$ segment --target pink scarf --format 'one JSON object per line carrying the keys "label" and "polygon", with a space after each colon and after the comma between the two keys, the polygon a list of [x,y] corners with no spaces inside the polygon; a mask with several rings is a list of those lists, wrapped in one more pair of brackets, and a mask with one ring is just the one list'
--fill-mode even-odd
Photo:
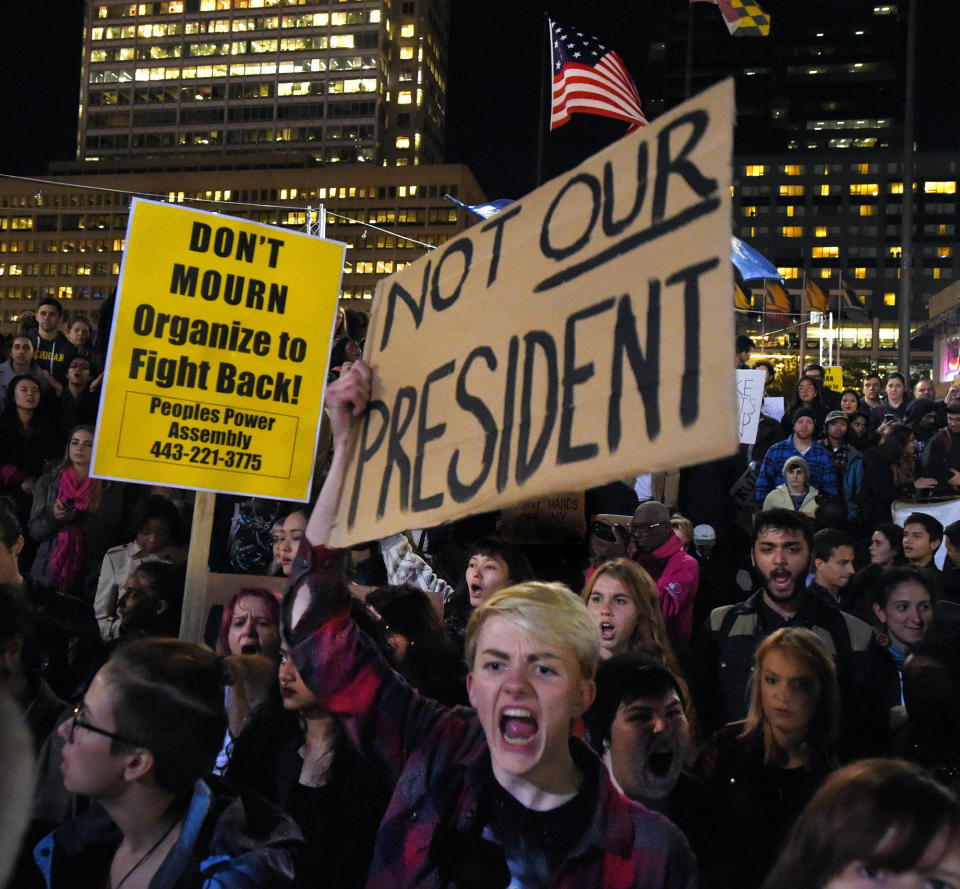
{"label": "pink scarf", "polygon": [[[75,519],[61,525],[49,563],[47,582],[58,591],[70,592],[80,567],[81,556],[83,551],[83,535]],[[57,495],[61,502],[72,500],[74,509],[79,513],[87,511],[92,503],[99,497],[101,485],[99,481],[89,476],[79,484],[74,468],[70,466],[61,473]]]}

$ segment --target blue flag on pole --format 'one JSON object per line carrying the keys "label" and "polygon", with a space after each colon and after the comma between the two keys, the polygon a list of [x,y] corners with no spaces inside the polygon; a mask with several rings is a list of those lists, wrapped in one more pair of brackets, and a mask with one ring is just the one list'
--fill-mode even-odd
{"label": "blue flag on pole", "polygon": [[783,281],[782,277],[774,265],[756,250],[734,235],[732,239],[731,261],[739,272],[744,281],[760,279]]}
{"label": "blue flag on pole", "polygon": [[497,199],[488,203],[473,205],[468,205],[460,201],[449,194],[444,194],[445,198],[476,216],[483,219],[488,219],[507,206],[515,202],[510,199]]}

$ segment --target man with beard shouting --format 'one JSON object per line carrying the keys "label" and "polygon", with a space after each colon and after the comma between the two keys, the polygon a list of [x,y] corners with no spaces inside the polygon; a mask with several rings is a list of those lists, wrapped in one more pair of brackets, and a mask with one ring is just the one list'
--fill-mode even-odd
{"label": "man with beard shouting", "polygon": [[860,732],[883,732],[883,722],[873,690],[877,675],[873,656],[867,654],[872,634],[868,624],[841,611],[836,604],[811,593],[806,584],[813,542],[813,527],[805,515],[780,508],[757,513],[753,527],[752,560],[760,588],[743,602],[714,609],[698,635],[694,651],[693,688],[697,712],[705,732],[711,732],[729,722],[745,719],[755,652],[760,642],[775,631],[786,626],[809,628],[818,634],[833,654],[847,718],[856,715],[862,720],[855,730],[857,737],[847,737],[853,747],[862,747]]}

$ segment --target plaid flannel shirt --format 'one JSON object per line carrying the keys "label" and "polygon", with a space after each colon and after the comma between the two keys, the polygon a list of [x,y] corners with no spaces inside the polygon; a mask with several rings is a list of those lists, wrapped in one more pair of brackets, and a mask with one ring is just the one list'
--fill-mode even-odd
{"label": "plaid flannel shirt", "polygon": [[802,456],[807,463],[810,473],[809,483],[821,491],[833,496],[838,494],[837,480],[832,456],[821,444],[814,442],[806,452],[802,453],[795,447],[793,434],[785,440],[770,447],[765,456],[758,474],[755,491],[755,498],[761,505],[772,489],[783,482],[782,470],[786,460],[792,456]]}
{"label": "plaid flannel shirt", "polygon": [[[292,572],[284,613],[301,614],[299,597],[309,596],[309,603],[294,627],[283,631],[304,682],[330,711],[338,715],[360,752],[383,765],[395,788],[379,831],[367,885],[371,889],[400,889],[446,885],[431,849],[439,832],[479,833],[480,806],[485,787],[494,779],[486,739],[475,712],[467,708],[448,709],[418,695],[387,665],[371,641],[355,627],[348,614],[349,593],[342,581],[340,555],[317,546],[312,552],[305,538]],[[588,828],[552,880],[551,889],[632,889],[691,889],[698,884],[695,863],[685,838],[668,820],[630,801],[615,789],[601,763],[584,744],[574,738],[571,750],[587,781],[599,782],[598,802]]]}

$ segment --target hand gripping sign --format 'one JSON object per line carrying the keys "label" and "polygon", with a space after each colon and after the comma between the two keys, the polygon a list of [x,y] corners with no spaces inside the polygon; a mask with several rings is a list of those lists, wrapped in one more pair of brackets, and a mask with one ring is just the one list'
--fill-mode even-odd
{"label": "hand gripping sign", "polygon": [[350,466],[341,491],[330,543],[340,546],[570,490],[579,490],[641,472],[676,467],[733,453],[738,443],[738,416],[733,357],[734,327],[730,298],[730,180],[733,86],[728,80],[626,137],[378,285],[364,356],[374,368],[371,406],[351,438]]}
{"label": "hand gripping sign", "polygon": [[92,470],[101,477],[304,501],[309,495],[321,404],[345,248],[343,244],[230,217],[137,199],[131,208]]}

